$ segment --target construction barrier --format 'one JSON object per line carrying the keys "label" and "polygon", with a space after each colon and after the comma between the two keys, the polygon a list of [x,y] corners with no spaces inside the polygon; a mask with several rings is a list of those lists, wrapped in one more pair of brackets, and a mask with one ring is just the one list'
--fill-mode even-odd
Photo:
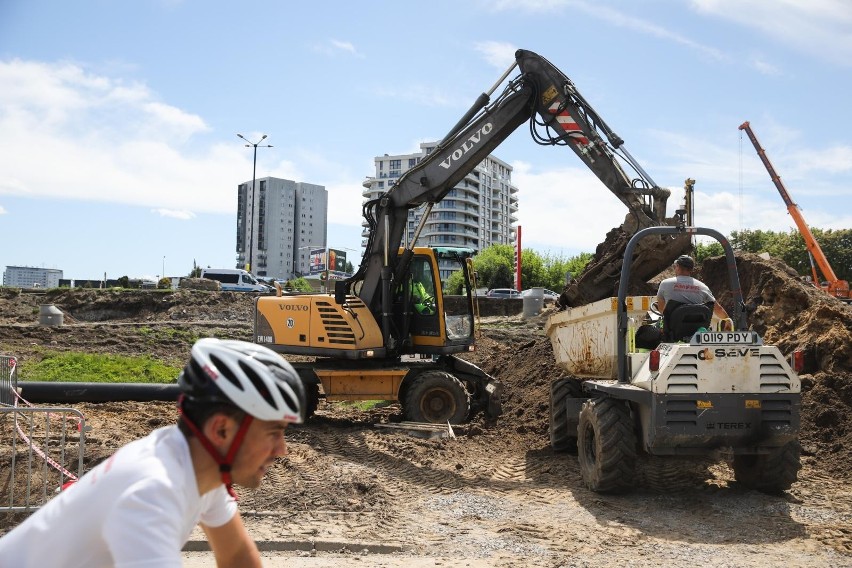
{"label": "construction barrier", "polygon": [[86,426],[82,413],[74,409],[0,405],[0,513],[29,513],[43,505],[67,484],[75,481],[83,474]]}
{"label": "construction barrier", "polygon": [[0,405],[10,406],[14,404],[15,398],[14,394],[17,386],[17,362],[16,358],[8,356],[0,356]]}

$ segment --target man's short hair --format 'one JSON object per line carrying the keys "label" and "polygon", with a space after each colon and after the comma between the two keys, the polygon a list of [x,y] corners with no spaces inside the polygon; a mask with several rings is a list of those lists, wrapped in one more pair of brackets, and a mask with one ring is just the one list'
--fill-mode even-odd
{"label": "man's short hair", "polygon": [[687,269],[690,270],[694,269],[695,264],[693,258],[687,255],[681,255],[676,259],[675,264]]}

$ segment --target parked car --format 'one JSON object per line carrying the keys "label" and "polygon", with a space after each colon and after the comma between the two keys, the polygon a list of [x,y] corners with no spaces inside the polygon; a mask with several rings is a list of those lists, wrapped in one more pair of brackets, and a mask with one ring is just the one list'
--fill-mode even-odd
{"label": "parked car", "polygon": [[[551,290],[547,289],[543,289],[543,297],[545,301],[555,301],[559,298],[559,294]],[[532,289],[527,289],[521,292],[521,296],[526,296],[530,293]]]}
{"label": "parked car", "polygon": [[520,298],[521,294],[518,290],[511,288],[499,288],[497,289],[491,289],[486,293],[486,297],[497,298]]}

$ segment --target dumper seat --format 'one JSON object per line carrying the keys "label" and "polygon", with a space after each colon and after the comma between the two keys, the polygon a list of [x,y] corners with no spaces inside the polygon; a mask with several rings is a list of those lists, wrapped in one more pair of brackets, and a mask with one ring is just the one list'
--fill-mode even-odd
{"label": "dumper seat", "polygon": [[701,328],[710,329],[711,320],[714,306],[714,302],[709,302],[705,304],[687,304],[670,300],[667,304],[663,316],[663,341],[668,342],[689,341],[693,334]]}

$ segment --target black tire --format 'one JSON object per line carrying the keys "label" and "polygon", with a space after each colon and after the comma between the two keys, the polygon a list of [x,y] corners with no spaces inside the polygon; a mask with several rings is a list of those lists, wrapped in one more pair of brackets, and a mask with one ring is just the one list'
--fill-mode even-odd
{"label": "black tire", "polygon": [[551,383],[550,398],[550,418],[549,429],[551,446],[554,451],[577,453],[577,430],[569,428],[567,419],[566,398],[584,398],[580,380],[569,377],[563,377],[555,380]]}
{"label": "black tire", "polygon": [[602,398],[588,401],[584,404],[579,416],[578,437],[578,457],[582,478],[587,487],[595,492],[606,493],[626,492],[633,488],[635,482],[637,453],[636,449],[637,439],[628,407],[623,402],[607,398]]}
{"label": "black tire", "polygon": [[319,398],[319,385],[316,383],[303,382],[306,396],[306,406],[304,419],[306,421],[313,416],[318,406]]}
{"label": "black tire", "polygon": [[799,443],[794,441],[772,451],[768,454],[748,455],[734,455],[733,466],[736,481],[749,489],[754,489],[765,493],[776,494],[788,490],[797,479],[798,472],[801,468],[800,456],[801,450]]}
{"label": "black tire", "polygon": [[417,422],[460,424],[466,420],[470,412],[470,396],[461,381],[452,375],[442,371],[426,371],[416,377],[407,391],[403,403],[406,420]]}

